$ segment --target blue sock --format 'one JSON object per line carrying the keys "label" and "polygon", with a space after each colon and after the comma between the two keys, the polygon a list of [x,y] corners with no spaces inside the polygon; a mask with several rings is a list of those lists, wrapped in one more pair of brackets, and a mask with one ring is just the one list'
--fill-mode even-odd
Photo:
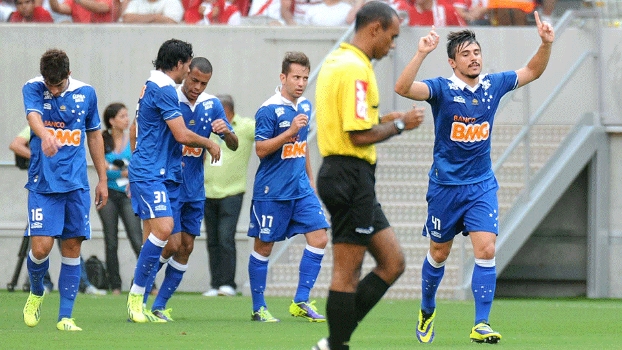
{"label": "blue sock", "polygon": [[268,258],[260,255],[254,251],[250,255],[248,268],[253,307],[254,312],[258,311],[263,306],[267,308],[264,297],[264,292],[266,284],[268,268]]}
{"label": "blue sock", "polygon": [[422,289],[421,310],[427,314],[431,314],[434,312],[436,305],[435,297],[439,286],[444,274],[445,268],[445,262],[438,263],[433,260],[429,252],[424,260],[422,270]]}
{"label": "blue sock", "polygon": [[73,307],[78,290],[80,281],[80,258],[73,258],[61,257],[61,266],[59,278],[59,283],[60,303],[58,321],[59,321],[63,318],[71,318]]}
{"label": "blue sock", "polygon": [[166,245],[166,241],[161,241],[151,233],[148,238],[144,243],[138,258],[137,261],[134,276],[134,284],[131,288],[130,292],[140,294],[144,294],[146,283],[152,271],[157,265],[160,256],[164,246]]}
{"label": "blue sock", "polygon": [[471,285],[475,303],[475,324],[483,322],[488,323],[490,313],[496,287],[496,273],[495,260],[494,258],[490,260],[476,259],[472,277],[472,283]]}
{"label": "blue sock", "polygon": [[45,274],[49,268],[49,257],[39,260],[35,259],[32,255],[32,251],[29,251],[27,258],[27,269],[29,274],[30,286],[30,291],[34,294],[41,297],[44,293],[44,286],[43,281]]}
{"label": "blue sock", "polygon": [[164,258],[161,255],[158,263],[151,272],[146,282],[143,303],[146,304],[156,278],[158,273],[161,269],[169,260]]}
{"label": "blue sock", "polygon": [[294,299],[295,303],[305,302],[309,301],[310,292],[314,285],[321,268],[321,262],[324,255],[324,250],[307,245],[304,251],[299,267],[299,280],[298,285]]}
{"label": "blue sock", "polygon": [[173,259],[168,260],[168,265],[165,272],[165,277],[163,282],[160,288],[157,296],[152,307],[152,310],[164,310],[168,301],[181,283],[183,276],[187,269],[188,265],[183,265],[177,262]]}

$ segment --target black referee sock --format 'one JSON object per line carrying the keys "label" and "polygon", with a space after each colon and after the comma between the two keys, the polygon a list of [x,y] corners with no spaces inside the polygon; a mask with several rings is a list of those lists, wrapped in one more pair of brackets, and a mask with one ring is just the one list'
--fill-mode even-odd
{"label": "black referee sock", "polygon": [[386,292],[390,286],[376,274],[373,272],[369,272],[359,283],[356,292],[356,317],[357,323],[361,321],[378,302]]}
{"label": "black referee sock", "polygon": [[348,350],[351,336],[357,325],[355,306],[355,293],[347,293],[343,292],[329,291],[326,308],[326,313],[329,330],[329,344],[331,350]]}

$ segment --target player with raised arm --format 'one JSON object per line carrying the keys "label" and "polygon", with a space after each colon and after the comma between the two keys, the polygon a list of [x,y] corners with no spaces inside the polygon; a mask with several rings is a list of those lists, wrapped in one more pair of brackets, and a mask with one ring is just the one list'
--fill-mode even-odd
{"label": "player with raised arm", "polygon": [[425,58],[439,43],[439,35],[433,30],[419,40],[417,51],[396,82],[395,91],[402,96],[421,101],[426,101],[431,105],[434,119],[435,131],[433,162],[429,175],[429,186],[427,196],[428,214],[422,235],[430,237],[430,246],[422,268],[422,297],[417,326],[416,335],[421,343],[431,343],[435,337],[434,322],[436,312],[436,293],[443,276],[445,263],[450,253],[454,238],[458,234],[468,235],[472,242],[475,261],[471,284],[475,305],[475,319],[470,335],[471,341],[482,343],[497,343],[502,336],[489,326],[489,317],[496,287],[495,244],[498,233],[498,203],[497,196],[498,184],[493,172],[491,158],[491,138],[495,114],[501,99],[506,93],[538,79],[547,67],[555,32],[550,24],[540,21],[539,14],[535,11],[537,30],[541,40],[540,47],[525,67],[516,70],[489,74],[482,74],[483,56],[481,47],[472,31],[468,29],[449,33],[447,46],[448,62],[454,73],[450,78],[440,77],[418,81],[414,80]]}
{"label": "player with raised arm", "polygon": [[146,238],[137,261],[133,281],[127,301],[127,309],[129,320],[140,323],[160,320],[144,310],[143,299],[146,284],[153,269],[157,268],[161,252],[173,230],[174,224],[173,217],[179,214],[179,198],[181,181],[182,144],[193,147],[201,147],[206,149],[215,161],[219,160],[220,148],[216,143],[191,131],[187,128],[183,119],[175,86],[183,81],[189,71],[189,65],[193,55],[191,44],[175,39],[170,39],[163,43],[154,62],[155,67],[141,92],[136,113],[136,141],[129,168],[130,188],[133,208],[143,221],[143,231]]}

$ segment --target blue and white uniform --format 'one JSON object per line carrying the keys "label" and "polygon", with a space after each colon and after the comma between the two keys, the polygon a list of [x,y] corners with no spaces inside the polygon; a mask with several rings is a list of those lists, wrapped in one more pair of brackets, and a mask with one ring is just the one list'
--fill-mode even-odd
{"label": "blue and white uniform", "polygon": [[429,187],[427,195],[428,207],[428,217],[422,235],[430,235],[431,239],[437,242],[447,242],[460,233],[466,234],[471,231],[484,231],[498,233],[498,205],[496,193],[498,185],[492,169],[490,154],[491,148],[491,138],[495,114],[501,99],[505,94],[518,86],[518,79],[514,70],[495,74],[481,75],[478,83],[474,88],[469,86],[454,75],[448,79],[440,77],[423,81],[429,88],[430,96],[427,101],[432,107],[435,129],[435,137],[432,166],[429,175]]}
{"label": "blue and white uniform", "polygon": [[137,130],[136,147],[132,155],[129,167],[130,186],[134,211],[143,219],[169,216],[174,217],[175,207],[179,194],[179,185],[182,181],[181,169],[182,147],[175,139],[166,122],[182,116],[174,80],[164,73],[156,70],[151,71],[151,75],[144,86],[138,103],[136,116]]}
{"label": "blue and white uniform", "polygon": [[[200,227],[204,212],[205,193],[204,182],[204,154],[209,159],[210,155],[205,153],[205,148],[182,147],[182,175],[183,181],[180,196],[181,211],[179,220],[176,220],[174,232],[185,232],[196,236],[200,236]],[[204,92],[199,95],[194,105],[191,105],[180,86],[177,90],[181,110],[187,128],[199,135],[208,138],[212,132],[212,122],[218,119],[223,119],[229,130],[233,133],[233,129],[227,120],[224,109],[219,99]],[[218,134],[220,138],[224,140],[224,134]]]}
{"label": "blue and white uniform", "polygon": [[[305,127],[301,128],[297,135],[275,152],[261,159],[255,178],[251,211],[251,217],[248,235],[252,237],[258,237],[265,242],[280,241],[298,234],[311,232],[320,229],[329,227],[318,199],[310,183],[306,170],[306,160],[307,138],[310,122]],[[274,138],[289,129],[292,121],[298,114],[306,114],[311,121],[312,104],[306,98],[300,97],[295,104],[283,97],[278,88],[276,94],[263,103],[256,114],[255,142]]]}
{"label": "blue and white uniform", "polygon": [[32,112],[40,114],[45,127],[62,145],[56,154],[51,157],[44,156],[41,146],[41,139],[31,132],[31,158],[26,187],[29,191],[28,206],[29,227],[25,235],[63,236],[61,238],[82,237],[89,239],[91,230],[89,217],[90,199],[87,172],[85,139],[86,133],[100,130],[101,124],[97,106],[97,97],[92,86],[69,77],[67,90],[55,98],[45,85],[43,77],[37,77],[26,82],[22,90],[26,115]]}

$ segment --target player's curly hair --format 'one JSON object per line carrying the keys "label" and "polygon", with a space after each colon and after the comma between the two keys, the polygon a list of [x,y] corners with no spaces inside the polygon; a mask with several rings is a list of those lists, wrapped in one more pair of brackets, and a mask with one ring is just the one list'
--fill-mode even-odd
{"label": "player's curly hair", "polygon": [[192,44],[176,39],[169,39],[163,43],[159,49],[157,57],[153,62],[155,69],[165,72],[173,70],[180,61],[185,63],[191,60],[193,56]]}
{"label": "player's curly hair", "polygon": [[466,29],[460,31],[454,32],[450,32],[447,36],[448,43],[447,44],[447,53],[449,58],[454,59],[457,52],[464,47],[469,45],[473,43],[477,44],[481,50],[481,46],[476,39],[475,33],[470,30]]}
{"label": "player's curly hair", "polygon": [[289,72],[292,64],[298,64],[303,66],[310,70],[310,61],[308,57],[303,53],[294,51],[295,52],[286,52],[286,53],[282,62],[282,69],[281,73],[287,75]]}
{"label": "player's curly hair", "polygon": [[59,84],[63,80],[69,77],[70,69],[70,65],[68,56],[64,51],[57,49],[48,49],[42,56],[40,60],[40,72],[47,84],[55,85]]}

